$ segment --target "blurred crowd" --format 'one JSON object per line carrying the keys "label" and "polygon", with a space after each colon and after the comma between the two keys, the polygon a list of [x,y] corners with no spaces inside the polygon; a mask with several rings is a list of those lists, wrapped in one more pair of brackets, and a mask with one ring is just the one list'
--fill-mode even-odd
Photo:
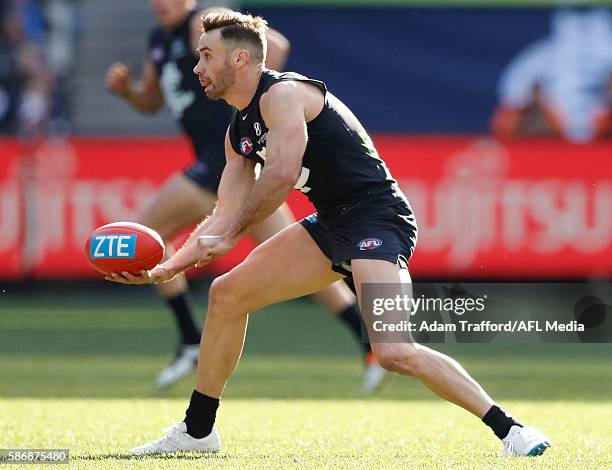
{"label": "blurred crowd", "polygon": [[499,137],[558,136],[577,143],[612,136],[612,13],[610,9],[596,8],[570,8],[556,11],[551,18],[551,33],[526,48],[510,61],[500,79],[498,86],[500,104],[492,119],[492,131]]}
{"label": "blurred crowd", "polygon": [[[522,50],[507,64],[497,83],[498,104],[491,117],[491,133],[500,138],[522,138],[536,136],[553,136],[576,142],[585,142],[612,136],[612,8],[561,8],[551,15],[550,33]],[[70,133],[73,128],[71,118],[71,82],[75,60],[75,47],[80,28],[79,0],[0,0],[0,135],[16,135],[27,138],[41,135]],[[235,6],[234,2],[226,0],[199,1],[200,6],[226,5]]]}
{"label": "blurred crowd", "polygon": [[79,31],[78,0],[0,0],[0,135],[17,135],[24,138],[35,138],[40,135],[70,132],[70,80],[74,64],[76,37]]}

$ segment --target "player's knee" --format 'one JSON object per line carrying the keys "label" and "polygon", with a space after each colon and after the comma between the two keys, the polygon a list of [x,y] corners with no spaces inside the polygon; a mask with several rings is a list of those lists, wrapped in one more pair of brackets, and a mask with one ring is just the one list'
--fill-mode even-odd
{"label": "player's knee", "polygon": [[235,314],[239,315],[243,314],[245,309],[248,309],[248,305],[245,304],[245,297],[244,293],[240,288],[240,284],[237,280],[233,278],[230,272],[216,278],[212,283],[209,290],[209,314],[217,312],[227,317]]}
{"label": "player's knee", "polygon": [[419,354],[417,349],[413,345],[401,344],[388,344],[375,353],[378,362],[381,366],[389,371],[399,373],[403,375],[418,376],[420,368]]}
{"label": "player's knee", "polygon": [[209,312],[213,312],[224,311],[228,309],[232,310],[235,297],[232,292],[232,287],[230,281],[229,283],[226,274],[216,278],[212,283],[209,289]]}

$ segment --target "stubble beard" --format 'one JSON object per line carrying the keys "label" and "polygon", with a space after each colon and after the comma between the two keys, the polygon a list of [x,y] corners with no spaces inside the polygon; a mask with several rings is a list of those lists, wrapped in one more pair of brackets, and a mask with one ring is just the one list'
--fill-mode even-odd
{"label": "stubble beard", "polygon": [[235,71],[231,68],[229,64],[226,60],[217,80],[213,85],[213,90],[206,96],[212,100],[218,100],[223,98],[229,88],[234,84],[236,80],[236,76]]}

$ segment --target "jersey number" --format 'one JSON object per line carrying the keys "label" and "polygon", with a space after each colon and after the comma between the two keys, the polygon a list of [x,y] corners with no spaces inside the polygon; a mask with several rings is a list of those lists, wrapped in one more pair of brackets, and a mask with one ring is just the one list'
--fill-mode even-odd
{"label": "jersey number", "polygon": [[302,167],[300,175],[294,187],[294,188],[299,190],[304,193],[308,193],[311,189],[310,187],[306,186],[305,186],[309,177],[310,173],[310,169],[306,167]]}
{"label": "jersey number", "polygon": [[[311,189],[310,187],[306,186],[306,184],[310,175],[310,169],[306,167],[302,167],[300,175],[295,185],[294,184],[294,189],[297,189],[304,193],[308,193]],[[263,148],[255,153],[265,162],[266,158],[266,151],[267,153],[266,147],[261,147]]]}

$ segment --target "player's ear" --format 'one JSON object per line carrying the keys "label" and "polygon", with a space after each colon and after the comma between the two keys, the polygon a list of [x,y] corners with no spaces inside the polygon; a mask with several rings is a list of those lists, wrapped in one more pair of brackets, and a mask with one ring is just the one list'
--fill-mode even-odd
{"label": "player's ear", "polygon": [[234,62],[236,65],[241,66],[246,65],[250,60],[250,54],[248,50],[246,49],[236,49],[236,54]]}

